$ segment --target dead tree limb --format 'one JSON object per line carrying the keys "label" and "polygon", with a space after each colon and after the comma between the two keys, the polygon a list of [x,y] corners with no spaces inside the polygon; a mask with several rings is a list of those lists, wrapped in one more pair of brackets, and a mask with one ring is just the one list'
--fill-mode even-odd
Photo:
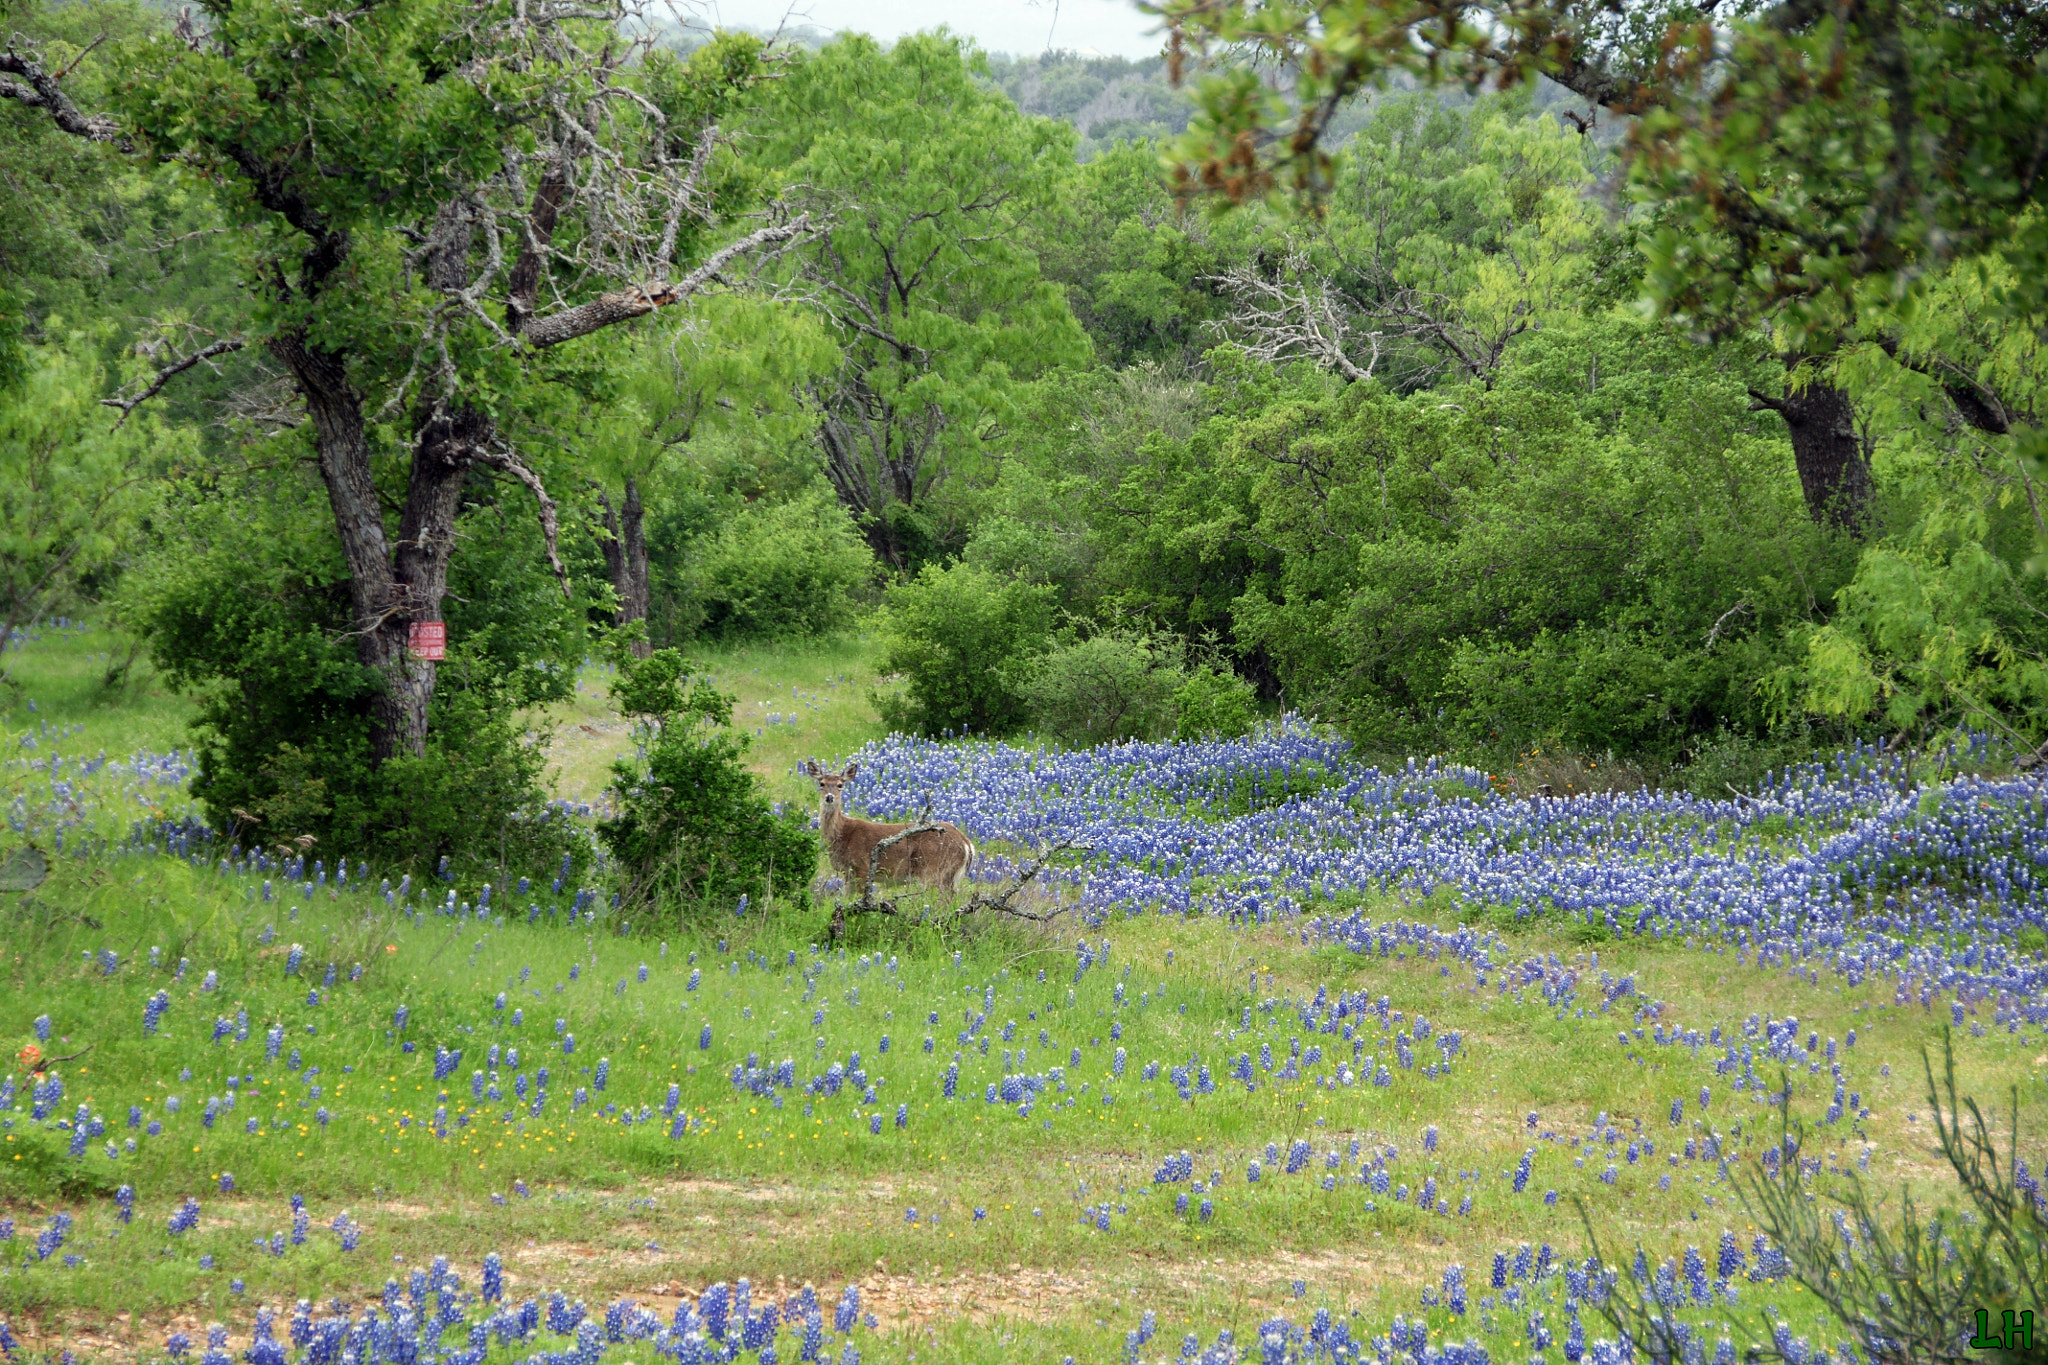
{"label": "dead tree limb", "polygon": [[1075,907],[1061,904],[1040,912],[1017,905],[1017,896],[1064,852],[1087,850],[1087,846],[1066,838],[1047,847],[999,891],[976,890],[961,906],[937,913],[907,911],[893,899],[878,897],[875,877],[882,849],[919,831],[943,828],[931,822],[929,804],[918,822],[878,843],[870,858],[869,873],[859,899],[849,902],[835,902],[827,934],[828,946],[836,943],[852,917],[875,915],[904,919],[916,926],[966,923],[979,914],[993,913],[1032,923],[1050,923]]}
{"label": "dead tree limb", "polygon": [[71,70],[70,66],[54,75],[44,71],[33,50],[21,51],[11,41],[0,53],[0,74],[22,77],[22,82],[0,79],[0,98],[47,111],[59,131],[91,141],[114,144],[124,151],[133,151],[133,144],[110,117],[83,114],[59,83]]}
{"label": "dead tree limb", "polygon": [[119,409],[122,414],[114,426],[117,431],[141,404],[156,396],[174,377],[200,364],[210,362],[214,357],[242,350],[246,343],[242,338],[227,338],[212,343],[159,369],[148,384],[132,398],[124,398],[118,395],[100,400],[102,405]]}

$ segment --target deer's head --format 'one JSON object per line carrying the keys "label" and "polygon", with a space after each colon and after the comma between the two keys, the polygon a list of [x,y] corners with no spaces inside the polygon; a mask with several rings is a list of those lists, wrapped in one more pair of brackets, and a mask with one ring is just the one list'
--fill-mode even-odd
{"label": "deer's head", "polygon": [[856,777],[858,769],[857,764],[849,764],[843,772],[835,774],[821,767],[814,760],[807,764],[807,771],[816,781],[820,791],[822,808],[826,814],[843,813],[842,790],[844,785]]}

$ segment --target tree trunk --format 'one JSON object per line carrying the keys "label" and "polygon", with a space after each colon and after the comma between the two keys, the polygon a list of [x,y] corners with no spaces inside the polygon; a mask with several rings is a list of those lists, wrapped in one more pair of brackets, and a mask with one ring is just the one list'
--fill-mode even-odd
{"label": "tree trunk", "polygon": [[[644,532],[644,509],[637,481],[629,475],[625,481],[620,521],[623,538],[623,566],[625,574],[625,590],[621,595],[621,622],[646,621],[650,602],[649,563]],[[651,651],[651,642],[643,640],[633,643],[632,650],[637,657],[646,657]]]}
{"label": "tree trunk", "polygon": [[[598,497],[604,513],[605,538],[601,541],[609,580],[613,586],[617,605],[613,622],[619,627],[647,618],[651,595],[648,558],[644,533],[644,509],[636,479],[627,476],[621,506],[615,510],[607,493],[600,491]],[[633,643],[632,650],[637,657],[647,657],[652,648],[651,642],[643,640]]]}
{"label": "tree trunk", "polygon": [[351,606],[359,663],[379,674],[384,686],[372,704],[372,754],[379,760],[398,752],[410,730],[406,699],[420,691],[418,684],[407,679],[405,604],[392,571],[382,514],[370,470],[370,454],[360,395],[352,388],[341,356],[307,346],[301,333],[278,334],[268,346],[290,373],[307,405],[318,462],[350,573]]}
{"label": "tree trunk", "polygon": [[1814,520],[1861,537],[1869,531],[1873,515],[1874,485],[1866,450],[1857,430],[1853,404],[1845,393],[1822,380],[1812,380],[1803,388],[1775,398],[1751,391],[1758,405],[1778,412],[1786,423],[1806,504]]}
{"label": "tree trunk", "polygon": [[391,688],[402,751],[420,755],[424,751],[428,714],[438,670],[433,662],[410,658],[406,637],[411,622],[440,622],[462,488],[479,452],[487,447],[496,433],[492,418],[469,407],[423,417],[417,429],[394,566],[397,589],[406,606],[405,621],[391,625],[391,647],[398,661]]}
{"label": "tree trunk", "polygon": [[436,678],[435,663],[410,657],[409,636],[412,623],[439,621],[460,490],[473,456],[491,437],[491,420],[471,410],[423,419],[416,443],[396,554],[392,550],[371,473],[370,451],[361,402],[338,355],[308,347],[298,332],[275,337],[269,349],[291,372],[305,400],[314,429],[316,453],[350,572],[351,608],[359,662],[379,675],[383,685],[371,705],[371,750],[374,761],[424,752],[428,715]]}

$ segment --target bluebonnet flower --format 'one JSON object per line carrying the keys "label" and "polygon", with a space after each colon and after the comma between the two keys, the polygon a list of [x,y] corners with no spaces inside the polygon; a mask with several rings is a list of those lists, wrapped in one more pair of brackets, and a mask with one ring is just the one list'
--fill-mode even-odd
{"label": "bluebonnet flower", "polygon": [[173,1211],[169,1218],[168,1229],[172,1235],[182,1234],[197,1227],[201,1210],[197,1201],[188,1196],[180,1206]]}
{"label": "bluebonnet flower", "polygon": [[709,1051],[712,1045],[712,1025],[707,1021],[701,1028],[698,1039],[698,1046],[700,1051]]}
{"label": "bluebonnet flower", "polygon": [[1518,1194],[1525,1191],[1530,1178],[1535,1149],[1526,1149],[1516,1167],[1512,1183],[1513,1191]]}
{"label": "bluebonnet flower", "polygon": [[47,1225],[38,1235],[35,1248],[36,1261],[46,1261],[63,1246],[72,1225],[72,1218],[66,1213],[59,1212],[51,1215]]}

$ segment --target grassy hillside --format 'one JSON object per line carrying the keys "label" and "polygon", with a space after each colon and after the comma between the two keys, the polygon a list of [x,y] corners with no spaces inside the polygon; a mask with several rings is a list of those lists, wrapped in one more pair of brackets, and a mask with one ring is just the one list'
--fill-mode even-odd
{"label": "grassy hillside", "polygon": [[[1426,1327],[1431,1343],[1472,1340],[1496,1358],[1560,1359],[1573,1316],[1589,1338],[1612,1335],[1562,1268],[1588,1251],[1580,1201],[1608,1249],[1715,1258],[1725,1229],[1742,1258],[1689,1313],[1709,1340],[1773,1311],[1818,1346],[1835,1336],[1793,1284],[1768,1277],[1729,1174],[1777,1140],[1779,1117],[1764,1095],[1791,1076],[1796,1114],[1820,1121],[1836,1066],[1866,1112],[1816,1127],[1801,1157],[1943,1194],[1948,1180],[1929,1147],[1919,1054],[1952,1016],[1945,996],[1925,1007],[1880,970],[1853,980],[1830,969],[1827,945],[1793,963],[1694,935],[1617,933],[1553,912],[1521,919],[1407,887],[1280,913],[1076,914],[1056,924],[866,935],[828,950],[821,911],[781,907],[703,926],[625,926],[544,867],[494,887],[389,885],[382,871],[212,843],[174,820],[188,814],[163,765],[126,757],[178,748],[183,707],[141,675],[116,694],[98,688],[102,636],[46,632],[17,655],[9,776],[17,822],[58,855],[45,885],[0,899],[10,934],[0,1018],[12,1045],[60,1057],[61,1095],[17,1066],[2,1090],[0,1312],[27,1358],[149,1359],[218,1321],[239,1356],[270,1305],[279,1338],[300,1299],[323,1320],[429,1299],[445,1256],[467,1324],[514,1306],[631,1301],[669,1321],[686,1304],[701,1318],[734,1281],[790,1317],[776,1349],[803,1355],[804,1285],[817,1291],[824,1353],[890,1361],[1152,1358],[1229,1329],[1242,1352],[1282,1316],[1305,1330],[1323,1309],[1357,1341]],[[802,795],[790,767],[812,753],[835,763],[875,734],[862,647],[803,654],[762,650],[716,657],[778,795]],[[1963,1082],[1986,1097],[2023,1082],[2022,1123],[2041,1122],[2040,1031],[1988,999],[1955,1004]],[[623,737],[594,672],[562,715],[561,791],[591,798]],[[606,1359],[652,1360],[656,1346],[621,1308]],[[537,1336],[484,1342],[492,1361],[570,1348],[542,1322]],[[848,1285],[860,1301],[850,1333],[833,1326]],[[1723,1064],[1724,1043],[1753,1050],[1753,1070]],[[481,1300],[495,1254],[504,1300]],[[1794,1016],[1791,1043],[1757,1023]]]}

